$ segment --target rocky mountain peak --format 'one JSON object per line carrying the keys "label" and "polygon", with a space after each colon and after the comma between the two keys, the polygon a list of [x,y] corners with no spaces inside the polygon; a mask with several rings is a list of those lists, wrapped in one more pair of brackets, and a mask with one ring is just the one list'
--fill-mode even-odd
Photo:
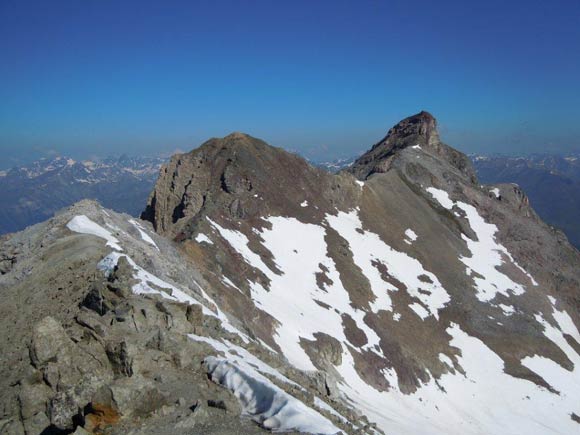
{"label": "rocky mountain peak", "polygon": [[439,140],[437,128],[437,121],[428,111],[422,111],[414,115],[407,117],[394,126],[383,140],[390,139],[390,143],[392,144],[397,140],[401,140],[409,137],[418,136],[427,140],[427,142],[432,141]]}
{"label": "rocky mountain peak", "polygon": [[[508,422],[505,410],[513,401],[524,402],[529,415],[538,415],[543,400],[555,406],[540,418],[550,427],[564,428],[561,434],[578,430],[570,416],[575,394],[569,386],[580,365],[578,323],[579,254],[533,214],[523,193],[511,186],[480,186],[467,156],[441,142],[434,116],[422,111],[395,124],[384,137],[347,170],[336,175],[314,168],[301,158],[254,138],[236,134],[209,141],[190,153],[174,157],[158,181],[147,209],[157,232],[173,239],[207,282],[220,309],[233,315],[251,336],[257,338],[299,370],[324,372],[327,392],[334,399],[345,393],[385,433],[415,434],[427,432],[410,422],[423,418],[432,434],[451,434],[449,427],[430,427],[440,413],[464,412],[478,422],[464,433],[506,433],[506,427],[495,428],[498,416]],[[372,401],[387,409],[410,409],[394,420],[365,406]],[[546,358],[561,368],[558,380],[540,364]],[[516,434],[530,419],[515,421],[510,414],[508,424]],[[472,396],[463,394],[477,384]],[[557,407],[562,411],[558,417],[551,411]]]}
{"label": "rocky mountain peak", "polygon": [[[261,140],[246,134],[236,132],[222,138],[213,138],[188,153],[174,156],[162,170],[146,209],[141,217],[152,222],[158,232],[175,237],[190,233],[193,226],[208,213],[219,213],[237,219],[249,219],[267,211],[278,214],[289,213],[289,209],[303,201],[304,192],[309,192],[321,202],[319,213],[333,201],[340,200],[319,192],[335,181],[328,173],[307,163],[302,157],[272,146]],[[352,191],[359,191],[350,176]],[[288,200],[296,197],[295,201]]]}
{"label": "rocky mountain peak", "polygon": [[360,180],[364,180],[375,173],[384,173],[391,169],[397,158],[402,156],[404,150],[410,148],[418,153],[423,152],[431,155],[451,166],[472,183],[476,182],[475,172],[468,157],[453,148],[448,146],[441,142],[437,127],[437,120],[429,112],[423,111],[404,119],[391,128],[385,137],[377,143],[368,151],[356,160],[348,170]]}
{"label": "rocky mountain peak", "polygon": [[235,131],[224,137],[224,139],[229,140],[250,140],[254,139],[253,137],[246,133]]}
{"label": "rocky mountain peak", "polygon": [[261,145],[265,143],[259,139],[252,136],[246,133],[236,131],[229,134],[221,138],[213,138],[205,142],[202,146],[209,148],[222,148],[230,146],[239,147],[253,147]]}

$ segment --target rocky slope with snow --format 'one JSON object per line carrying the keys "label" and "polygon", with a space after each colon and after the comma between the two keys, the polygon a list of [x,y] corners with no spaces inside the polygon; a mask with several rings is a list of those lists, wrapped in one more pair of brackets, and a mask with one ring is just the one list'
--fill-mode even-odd
{"label": "rocky slope with snow", "polygon": [[480,186],[468,158],[440,141],[434,117],[424,112],[403,120],[346,171],[335,175],[313,168],[299,158],[241,133],[209,141],[191,153],[174,156],[160,177],[143,217],[151,221],[158,232],[176,240],[210,283],[221,308],[237,317],[244,327],[302,371],[320,370],[328,375],[330,396],[340,398],[363,412],[383,430],[398,433],[523,433],[549,427],[562,434],[577,431],[579,321],[580,255],[559,232],[544,224],[530,207],[526,195],[514,185]]}
{"label": "rocky slope with snow", "polygon": [[434,117],[424,112],[403,120],[347,170],[334,175],[309,165],[305,160],[242,133],[211,140],[191,152],[174,156],[161,172],[141,221],[103,209],[98,203],[81,202],[48,221],[0,240],[2,347],[0,382],[0,430],[9,433],[68,433],[83,430],[106,433],[248,433],[273,432],[401,434],[482,434],[577,433],[580,427],[580,255],[562,233],[543,223],[530,207],[526,195],[514,185],[480,185],[468,158],[440,141]]}
{"label": "rocky slope with snow", "polygon": [[580,155],[576,154],[563,155],[535,154],[527,156],[475,155],[471,157],[481,182],[488,183],[515,183],[521,187],[529,197],[532,205],[539,215],[547,222],[563,230],[572,243],[580,250]]}
{"label": "rocky slope with snow", "polygon": [[82,201],[47,221],[2,239],[0,252],[10,254],[14,261],[3,265],[0,278],[2,333],[0,337],[0,434],[27,434],[103,433],[110,434],[261,434],[265,427],[279,431],[330,434],[352,431],[354,422],[366,434],[365,423],[343,404],[324,397],[323,377],[314,373],[303,373],[290,366],[284,359],[243,330],[235,318],[224,313],[208,293],[209,285],[171,242],[155,234],[147,223],[104,209],[94,201]]}

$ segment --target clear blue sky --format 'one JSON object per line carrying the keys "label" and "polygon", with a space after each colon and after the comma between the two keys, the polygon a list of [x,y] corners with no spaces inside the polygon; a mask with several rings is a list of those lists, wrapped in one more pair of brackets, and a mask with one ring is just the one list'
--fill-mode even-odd
{"label": "clear blue sky", "polygon": [[123,152],[149,154],[192,148],[208,138],[239,130],[313,157],[347,155],[366,149],[400,119],[425,108],[438,118],[445,141],[466,152],[493,152],[558,151],[580,149],[580,1],[385,1],[259,0],[156,1],[88,0],[53,1],[0,0],[0,148],[4,167],[15,161],[54,152],[80,157]]}

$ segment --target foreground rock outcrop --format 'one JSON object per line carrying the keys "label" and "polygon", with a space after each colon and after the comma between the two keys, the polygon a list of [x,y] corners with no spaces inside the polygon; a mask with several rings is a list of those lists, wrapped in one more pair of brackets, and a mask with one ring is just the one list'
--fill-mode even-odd
{"label": "foreground rock outcrop", "polygon": [[[241,420],[242,407],[229,391],[210,381],[204,361],[209,357],[221,357],[224,353],[211,344],[222,342],[247,346],[255,360],[273,365],[272,373],[290,371],[300,388],[281,382],[277,388],[286,389],[304,403],[311,403],[320,387],[318,378],[296,373],[278,357],[256,342],[251,342],[231,325],[224,327],[228,319],[200,291],[203,280],[173,246],[130,217],[105,210],[95,202],[83,201],[47,222],[7,238],[0,249],[18,251],[16,266],[2,277],[2,343],[0,432],[8,434],[37,434],[94,433],[117,434],[263,433],[264,429],[248,420]],[[179,290],[167,281],[181,282]],[[178,290],[183,297],[178,300],[172,296]],[[336,421],[337,426],[348,427],[345,421]],[[153,272],[146,272],[136,262]]]}

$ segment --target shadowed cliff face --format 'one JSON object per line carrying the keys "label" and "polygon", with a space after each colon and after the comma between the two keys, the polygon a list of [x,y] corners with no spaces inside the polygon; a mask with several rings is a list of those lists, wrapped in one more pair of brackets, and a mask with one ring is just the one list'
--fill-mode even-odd
{"label": "shadowed cliff face", "polygon": [[[417,398],[433,404],[440,393],[441,405],[452,412],[486,409],[500,413],[501,400],[486,402],[484,389],[465,402],[449,397],[463,390],[449,379],[476,379],[476,368],[467,362],[471,356],[500,362],[493,382],[502,383],[503,376],[525,389],[541,387],[549,397],[570,397],[537,362],[550,360],[572,379],[577,379],[579,307],[580,257],[561,234],[544,224],[531,209],[524,193],[513,185],[480,186],[467,156],[440,142],[435,118],[423,111],[400,122],[346,171],[333,175],[313,167],[299,157],[238,132],[221,139],[212,139],[190,153],[174,156],[160,176],[142,218],[150,220],[158,232],[180,242],[183,251],[211,285],[212,291],[221,308],[239,320],[250,333],[279,353],[300,370],[324,370],[342,393],[384,425],[390,419],[365,405],[370,397],[390,403],[397,396],[412,409]],[[473,417],[489,432],[495,432],[484,416]],[[404,433],[410,431],[404,417],[393,424]],[[566,338],[557,339],[548,331],[556,331]],[[425,396],[432,387],[441,392]],[[456,391],[443,396],[445,389]]]}

